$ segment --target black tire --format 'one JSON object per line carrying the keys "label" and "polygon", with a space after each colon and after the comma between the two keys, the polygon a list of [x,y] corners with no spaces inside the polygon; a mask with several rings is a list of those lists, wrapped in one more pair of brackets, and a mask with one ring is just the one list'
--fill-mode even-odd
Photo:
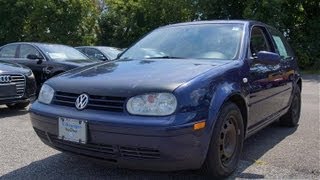
{"label": "black tire", "polygon": [[206,159],[202,169],[206,172],[205,173],[211,177],[220,178],[226,177],[232,174],[236,170],[240,157],[243,145],[244,137],[244,127],[241,112],[237,106],[233,103],[226,103],[223,107],[219,115],[213,131],[212,137]]}
{"label": "black tire", "polygon": [[293,95],[292,101],[289,109],[288,112],[279,119],[280,125],[290,127],[295,127],[298,125],[300,117],[301,109],[301,91],[299,87],[296,87],[295,91]]}
{"label": "black tire", "polygon": [[31,102],[24,102],[20,103],[16,103],[10,104],[6,104],[7,107],[11,109],[23,109],[27,107],[30,103]]}

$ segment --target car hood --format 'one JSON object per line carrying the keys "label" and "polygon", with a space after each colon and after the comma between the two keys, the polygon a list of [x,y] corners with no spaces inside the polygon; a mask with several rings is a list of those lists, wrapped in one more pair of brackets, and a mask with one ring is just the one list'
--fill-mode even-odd
{"label": "car hood", "polygon": [[31,71],[30,69],[22,65],[13,63],[3,62],[5,61],[0,61],[0,74],[6,73],[10,73],[11,75],[11,73],[26,74],[30,73]]}
{"label": "car hood", "polygon": [[171,92],[173,91],[182,84],[207,71],[220,65],[226,64],[229,61],[210,61],[210,63],[206,62],[202,63],[195,60],[182,60],[166,59],[164,60],[121,60],[110,62],[102,63],[72,70],[49,80],[47,84],[51,85],[56,91],[60,91],[80,94],[81,93],[87,93],[92,95],[113,96],[117,96],[126,97],[148,92]]}
{"label": "car hood", "polygon": [[71,60],[55,61],[58,62],[61,64],[68,65],[76,67],[80,67],[93,64],[101,62],[101,61],[94,60],[88,59],[87,60],[84,59],[80,60]]}

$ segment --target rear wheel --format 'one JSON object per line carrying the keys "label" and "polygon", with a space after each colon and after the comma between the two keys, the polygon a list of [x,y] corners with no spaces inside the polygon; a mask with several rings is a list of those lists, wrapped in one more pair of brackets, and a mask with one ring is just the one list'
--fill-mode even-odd
{"label": "rear wheel", "polygon": [[21,102],[23,103],[18,103],[6,104],[7,107],[11,109],[22,109],[26,108],[29,104],[31,102]]}
{"label": "rear wheel", "polygon": [[236,170],[242,149],[244,137],[244,128],[242,116],[240,111],[238,107],[233,103],[227,103],[222,109],[220,113],[214,128],[212,137],[206,160],[203,169],[206,173],[212,177],[222,178],[228,176]]}
{"label": "rear wheel", "polygon": [[293,98],[289,109],[287,113],[281,117],[279,121],[281,125],[290,127],[294,127],[298,125],[300,117],[301,107],[301,91],[299,87],[297,87],[293,96]]}

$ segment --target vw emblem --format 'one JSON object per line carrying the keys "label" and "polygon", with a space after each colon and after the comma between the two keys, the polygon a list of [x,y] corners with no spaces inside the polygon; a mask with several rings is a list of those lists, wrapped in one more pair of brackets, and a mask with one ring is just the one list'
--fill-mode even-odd
{"label": "vw emblem", "polygon": [[0,77],[0,83],[10,83],[11,81],[11,76],[9,75],[3,75],[1,76]]}
{"label": "vw emblem", "polygon": [[87,94],[81,94],[76,100],[75,105],[78,110],[83,110],[88,104],[89,98]]}

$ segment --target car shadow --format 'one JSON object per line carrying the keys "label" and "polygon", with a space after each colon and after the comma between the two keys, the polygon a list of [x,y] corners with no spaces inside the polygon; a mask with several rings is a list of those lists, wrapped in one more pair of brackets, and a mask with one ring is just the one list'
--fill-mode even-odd
{"label": "car shadow", "polygon": [[0,106],[0,120],[3,120],[1,119],[17,116],[26,115],[28,112],[28,108],[20,110],[12,109],[8,108],[5,106]]}
{"label": "car shadow", "polygon": [[247,139],[244,143],[244,147],[242,153],[240,168],[239,174],[236,176],[241,178],[252,179],[263,178],[265,177],[261,174],[252,174],[244,173],[242,172],[250,166],[254,164],[265,163],[259,160],[266,152],[272,149],[283,140],[287,137],[292,134],[296,131],[298,127],[291,128],[285,127],[279,125],[279,122],[275,122],[270,125]]}
{"label": "car shadow", "polygon": [[[64,153],[59,153],[41,160],[33,162],[26,166],[11,172],[0,177],[0,179],[57,179],[77,179],[80,177],[84,179],[159,179],[203,179],[209,179],[199,171],[188,171],[166,172],[158,172],[112,168],[103,164],[93,161],[89,161],[86,159]],[[250,179],[260,179],[266,177],[262,174],[254,174],[245,172],[246,169],[253,164],[263,155],[279,143],[288,136],[296,131],[296,128],[286,128],[280,127],[276,124],[272,124],[251,137],[245,141],[241,160],[237,171],[227,179],[243,178]]]}

